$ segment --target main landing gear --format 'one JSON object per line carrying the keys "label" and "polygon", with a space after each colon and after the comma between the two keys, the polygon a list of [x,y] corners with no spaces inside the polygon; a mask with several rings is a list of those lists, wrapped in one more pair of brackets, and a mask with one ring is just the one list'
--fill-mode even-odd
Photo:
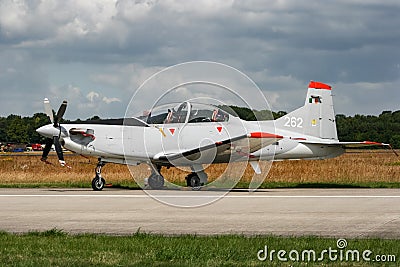
{"label": "main landing gear", "polygon": [[105,180],[101,175],[102,166],[103,167],[105,166],[105,162],[104,162],[99,159],[99,161],[95,169],[95,173],[96,175],[94,179],[92,181],[92,187],[94,191],[100,191],[104,188],[105,182]]}
{"label": "main landing gear", "polygon": [[186,181],[186,185],[193,188],[202,186],[203,184],[200,183],[200,179],[197,173],[193,172],[191,173],[185,177]]}
{"label": "main landing gear", "polygon": [[206,173],[204,171],[202,167],[196,166],[192,166],[191,168],[192,172],[188,175],[186,177],[186,185],[194,190],[199,190],[201,186],[203,186],[207,183],[208,177]]}
{"label": "main landing gear", "polygon": [[161,166],[159,165],[152,165],[151,163],[152,172],[147,181],[151,189],[157,189],[155,190],[162,189],[164,186],[164,178],[161,174]]}
{"label": "main landing gear", "polygon": [[[186,185],[194,190],[198,190],[207,183],[208,177],[202,168],[198,166],[192,166],[191,168],[192,172],[186,176]],[[161,165],[149,164],[152,169],[151,175],[148,177],[147,182],[148,186],[152,189],[158,190],[164,188],[164,182],[165,184],[164,178],[161,174]],[[98,164],[95,169],[95,176],[92,181],[92,187],[94,191],[100,191],[104,188],[105,184],[105,179],[102,177],[101,172],[106,163],[99,158]]]}

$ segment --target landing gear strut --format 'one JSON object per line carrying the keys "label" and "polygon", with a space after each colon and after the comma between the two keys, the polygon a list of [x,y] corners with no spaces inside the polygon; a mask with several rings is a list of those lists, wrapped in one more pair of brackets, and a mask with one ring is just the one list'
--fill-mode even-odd
{"label": "landing gear strut", "polygon": [[164,186],[164,177],[160,174],[161,168],[161,166],[159,165],[155,165],[151,164],[152,172],[149,178],[148,179],[148,185],[149,185],[151,189],[157,189],[155,190],[162,189]]}
{"label": "landing gear strut", "polygon": [[99,159],[99,161],[95,169],[95,173],[96,175],[94,179],[92,181],[92,187],[94,191],[100,191],[104,188],[105,182],[105,180],[101,175],[102,166],[103,167],[105,166],[105,162],[104,162]]}

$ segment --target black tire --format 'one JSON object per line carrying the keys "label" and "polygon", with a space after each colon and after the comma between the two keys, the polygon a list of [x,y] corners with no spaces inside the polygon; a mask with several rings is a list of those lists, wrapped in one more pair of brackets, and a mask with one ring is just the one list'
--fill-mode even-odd
{"label": "black tire", "polygon": [[95,191],[101,191],[104,187],[105,183],[105,179],[103,178],[100,179],[100,182],[97,176],[92,180],[92,189]]}
{"label": "black tire", "polygon": [[195,173],[191,173],[189,174],[184,178],[186,179],[186,183],[187,187],[192,187],[191,184],[191,179]]}
{"label": "black tire", "polygon": [[157,189],[155,190],[162,189],[164,186],[164,177],[162,175],[152,174],[148,179],[148,183],[151,189]]}
{"label": "black tire", "polygon": [[187,183],[188,183],[190,187],[195,188],[197,188],[201,186],[200,179],[197,174],[194,174],[192,175],[188,178]]}

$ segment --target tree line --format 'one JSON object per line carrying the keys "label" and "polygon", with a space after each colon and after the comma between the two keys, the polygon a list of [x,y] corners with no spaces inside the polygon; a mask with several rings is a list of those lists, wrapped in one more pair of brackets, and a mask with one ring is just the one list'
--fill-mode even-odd
{"label": "tree line", "polygon": [[[394,112],[390,111],[383,111],[379,116],[369,115],[362,115],[348,116],[341,114],[336,115],[336,120],[338,135],[340,141],[363,141],[367,140],[380,142],[389,143],[395,148],[400,148],[400,110]],[[49,123],[49,119],[45,113],[37,113],[30,117],[22,117],[18,115],[10,115],[7,117],[0,117],[0,142],[5,143],[21,143],[25,144],[34,143],[44,143],[44,137],[40,136],[35,130],[40,127]],[[230,112],[234,111],[240,118],[251,121],[256,119],[261,120],[275,119],[287,114],[287,112],[281,111],[277,112],[273,112],[266,110],[259,111],[241,107],[229,106]],[[79,119],[75,121],[62,120],[61,123],[76,122],[85,122]],[[98,115],[86,120],[94,120],[99,119]]]}

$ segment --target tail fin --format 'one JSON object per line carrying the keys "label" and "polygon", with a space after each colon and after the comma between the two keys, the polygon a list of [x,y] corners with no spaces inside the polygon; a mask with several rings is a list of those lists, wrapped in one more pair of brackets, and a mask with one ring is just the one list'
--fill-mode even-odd
{"label": "tail fin", "polygon": [[326,139],[338,140],[335,119],[335,115],[333,107],[333,101],[331,91],[331,86],[318,82],[310,81],[308,91],[304,106],[299,108],[275,121],[275,126],[278,128],[313,136]]}

